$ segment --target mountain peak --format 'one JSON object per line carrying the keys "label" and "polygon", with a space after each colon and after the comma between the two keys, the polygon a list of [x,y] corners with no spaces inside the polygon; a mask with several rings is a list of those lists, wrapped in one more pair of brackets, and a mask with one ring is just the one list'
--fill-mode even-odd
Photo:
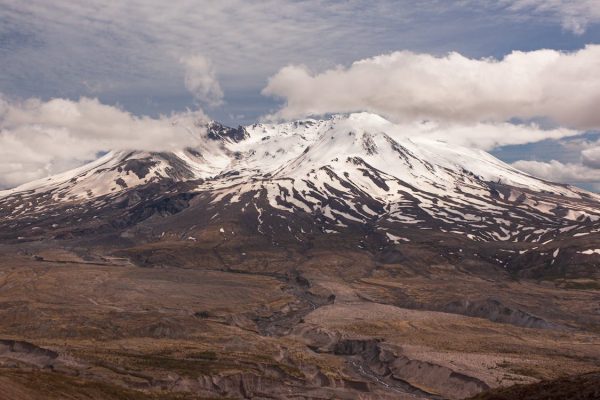
{"label": "mountain peak", "polygon": [[[265,222],[264,213],[305,213],[320,220],[323,231],[338,232],[355,223],[363,224],[373,219],[384,221],[391,226],[410,226],[425,229],[445,229],[478,240],[512,240],[524,236],[525,227],[534,225],[536,234],[528,234],[528,240],[541,240],[553,230],[569,224],[595,224],[600,218],[600,197],[574,188],[540,180],[519,171],[484,152],[425,138],[413,137],[398,126],[376,115],[368,113],[353,113],[322,120],[302,120],[278,124],[257,124],[233,129],[212,121],[208,126],[206,139],[193,148],[171,152],[112,152],[83,167],[0,193],[0,199],[6,218],[17,219],[24,215],[45,215],[53,208],[76,205],[84,210],[88,204],[110,206],[117,200],[136,192],[135,199],[142,193],[157,199],[173,192],[184,190],[191,196],[203,196],[222,209],[211,217],[255,209],[260,215],[259,232],[279,233],[278,222]],[[286,227],[287,232],[308,232],[309,227],[290,221]]]}
{"label": "mountain peak", "polygon": [[241,125],[236,128],[229,127],[222,124],[216,121],[210,121],[207,126],[207,138],[214,140],[226,140],[236,142],[238,142],[247,138],[248,134],[245,127],[241,126]]}
{"label": "mountain peak", "polygon": [[117,192],[139,185],[165,179],[175,181],[206,179],[230,175],[233,171],[238,176],[250,177],[275,176],[279,178],[309,176],[315,170],[326,168],[343,175],[350,174],[358,160],[380,172],[414,186],[436,191],[443,187],[445,191],[454,191],[468,180],[472,184],[473,179],[488,182],[500,182],[534,190],[552,192],[571,197],[580,197],[580,191],[542,181],[516,170],[485,152],[453,145],[440,141],[417,137],[382,117],[368,112],[337,114],[322,120],[307,119],[277,124],[257,124],[232,128],[215,121],[208,122],[206,139],[194,147],[172,152],[122,151],[109,153],[92,163],[70,171],[23,185],[0,193],[0,197],[31,191],[53,191],[59,187],[69,193],[59,199],[73,199],[90,198]]}

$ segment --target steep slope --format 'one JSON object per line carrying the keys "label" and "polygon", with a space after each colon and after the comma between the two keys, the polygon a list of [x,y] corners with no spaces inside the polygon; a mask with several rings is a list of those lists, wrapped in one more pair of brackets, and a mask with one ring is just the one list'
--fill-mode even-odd
{"label": "steep slope", "polygon": [[[486,256],[489,261],[510,269],[533,264],[553,266],[576,263],[592,269],[600,255],[594,246],[600,230],[600,196],[573,187],[543,181],[515,169],[481,150],[468,149],[423,137],[412,137],[387,120],[372,114],[360,113],[323,120],[306,120],[280,124],[259,124],[233,129],[211,122],[205,140],[195,148],[173,153],[110,153],[88,165],[75,170],[0,193],[0,227],[6,227],[4,238],[27,240],[51,237],[62,238],[101,232],[106,233],[128,231],[127,235],[153,241],[168,237],[192,238],[201,230],[229,223],[242,224],[247,235],[260,235],[272,243],[310,243],[318,236],[350,235],[345,241],[356,247],[376,251],[411,242],[423,242],[434,233],[462,243],[459,247],[440,252],[453,254],[479,242],[488,244]],[[171,218],[155,219],[154,215]]]}
{"label": "steep slope", "polygon": [[[408,137],[389,122],[377,116],[362,113],[343,117],[338,116],[328,121],[303,121],[281,125],[256,125],[249,128],[250,138],[231,147],[242,154],[241,160],[227,167],[240,175],[200,185],[198,190],[218,192],[216,200],[227,199],[229,203],[238,201],[244,193],[254,192],[268,200],[270,207],[295,212],[317,213],[330,223],[325,229],[335,230],[352,222],[383,221],[397,225],[405,225],[451,230],[477,240],[510,240],[543,241],[555,234],[555,230],[568,226],[574,231],[580,225],[594,224],[600,217],[597,205],[600,197],[571,187],[545,182],[518,171],[483,151],[467,149],[428,139]],[[251,202],[245,202],[244,208],[251,206]]]}

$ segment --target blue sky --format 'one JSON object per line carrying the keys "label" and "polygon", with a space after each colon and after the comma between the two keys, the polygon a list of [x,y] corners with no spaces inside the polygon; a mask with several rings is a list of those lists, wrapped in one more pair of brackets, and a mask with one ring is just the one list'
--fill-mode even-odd
{"label": "blue sky", "polygon": [[[398,50],[409,50],[441,55],[454,50],[468,57],[501,57],[515,50],[557,49],[572,50],[600,41],[600,26],[593,19],[583,34],[576,34],[562,26],[561,15],[550,12],[533,12],[531,8],[511,11],[497,2],[439,1],[344,1],[340,2],[306,1],[304,7],[286,5],[287,1],[265,2],[265,7],[248,7],[244,1],[184,1],[168,3],[169,15],[165,16],[161,2],[127,2],[130,6],[107,9],[98,2],[55,1],[2,1],[0,12],[0,58],[4,67],[0,79],[0,91],[8,96],[44,98],[92,96],[110,104],[117,103],[135,113],[155,115],[191,107],[194,100],[183,84],[183,69],[178,61],[180,57],[198,53],[210,58],[214,64],[225,93],[225,104],[210,111],[215,118],[231,123],[249,123],[278,103],[259,94],[269,77],[288,64],[303,64],[317,70]],[[322,11],[326,4],[331,4],[329,12]]]}
{"label": "blue sky", "polygon": [[[0,0],[0,93],[7,105],[33,98],[48,101],[58,98],[77,101],[82,97],[96,98],[103,104],[117,107],[136,116],[161,116],[200,108],[211,117],[231,125],[252,123],[266,115],[279,112],[295,96],[291,88],[265,90],[271,77],[281,77],[282,68],[292,65],[304,68],[315,76],[337,68],[350,69],[354,61],[402,51],[441,57],[454,51],[471,60],[486,58],[502,59],[515,50],[527,52],[543,49],[577,52],[590,44],[600,44],[600,0],[564,1],[560,0],[362,1],[289,0],[245,1],[127,1],[119,2],[91,1]],[[577,181],[568,174],[557,178],[596,190],[600,190],[600,180],[591,160],[594,150],[582,158],[582,151],[595,148],[599,141],[594,124],[578,124],[566,119],[566,123],[550,122],[548,128],[576,129],[577,135],[525,144],[510,144],[487,150],[510,163],[532,160],[542,163],[555,160],[564,164],[581,165],[585,169],[573,169],[579,176],[583,170],[587,175]],[[521,167],[549,179],[557,177],[546,166],[520,163]],[[55,155],[43,159],[65,168],[84,160],[83,156],[72,162],[53,161]],[[36,175],[58,171],[58,167],[36,166]],[[578,93],[565,93],[565,102]]]}

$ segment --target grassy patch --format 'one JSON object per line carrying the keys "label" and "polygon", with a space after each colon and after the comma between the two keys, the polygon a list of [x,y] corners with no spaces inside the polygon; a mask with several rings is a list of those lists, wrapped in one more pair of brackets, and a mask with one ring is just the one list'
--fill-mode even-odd
{"label": "grassy patch", "polygon": [[208,375],[234,367],[235,366],[225,362],[219,362],[215,353],[211,352],[199,352],[189,356],[193,358],[175,358],[158,355],[128,355],[130,362],[129,364],[138,369],[145,370],[154,369],[172,371],[180,375],[195,378],[205,375]]}
{"label": "grassy patch", "polygon": [[193,359],[210,360],[214,361],[218,358],[216,353],[212,351],[202,351],[198,352],[195,352],[187,354],[187,357]]}
{"label": "grassy patch", "polygon": [[563,287],[566,289],[589,290],[600,290],[600,282],[592,280],[581,280],[579,281],[567,281],[565,282]]}
{"label": "grassy patch", "polygon": [[36,371],[0,371],[0,376],[8,379],[15,385],[22,386],[29,393],[35,393],[49,400],[77,399],[112,400],[194,400],[207,399],[190,393],[144,392],[130,389],[109,383],[81,379],[56,373]]}

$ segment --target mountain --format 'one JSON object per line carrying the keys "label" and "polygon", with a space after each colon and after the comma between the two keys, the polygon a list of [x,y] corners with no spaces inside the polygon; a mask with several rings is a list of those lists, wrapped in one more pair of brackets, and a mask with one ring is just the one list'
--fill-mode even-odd
{"label": "mountain", "polygon": [[[377,115],[361,113],[277,124],[261,124],[232,128],[213,122],[202,128],[203,138],[194,146],[177,152],[114,151],[80,168],[0,192],[0,391],[12,399],[197,399],[201,398],[272,399],[460,399],[479,394],[483,398],[523,399],[547,383],[494,391],[498,388],[547,380],[549,386],[571,389],[579,382],[593,382],[600,360],[600,196],[574,187],[544,181],[512,168],[489,154],[420,136],[416,137]],[[581,377],[561,379],[563,373]]]}
{"label": "mountain", "polygon": [[[575,261],[585,269],[594,267],[600,252],[593,244],[600,231],[600,196],[569,186],[543,181],[515,169],[483,151],[470,149],[423,137],[412,137],[387,120],[372,114],[337,115],[327,120],[305,120],[281,124],[257,124],[233,129],[213,122],[207,128],[206,139],[195,147],[172,153],[112,152],[85,166],[0,193],[0,226],[6,239],[31,240],[80,236],[90,232],[118,233],[143,231],[144,240],[159,240],[165,236],[193,237],[193,231],[243,221],[245,231],[263,236],[276,245],[291,242],[308,244],[318,236],[351,235],[354,246],[379,250],[429,237],[434,233],[473,247],[473,242],[486,242],[481,256],[510,270],[520,270],[526,264],[535,270],[548,264],[555,267]],[[145,221],[155,215],[170,216],[181,212],[191,217]],[[463,252],[463,248],[445,249],[441,253]]]}

